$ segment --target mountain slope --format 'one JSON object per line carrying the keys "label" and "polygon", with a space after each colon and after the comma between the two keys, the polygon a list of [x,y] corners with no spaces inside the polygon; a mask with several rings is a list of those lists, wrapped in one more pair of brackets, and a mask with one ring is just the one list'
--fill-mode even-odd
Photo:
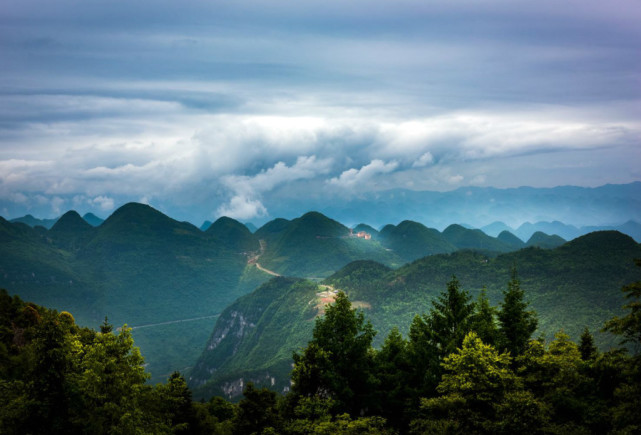
{"label": "mountain slope", "polygon": [[494,237],[490,237],[482,231],[477,229],[468,229],[456,224],[452,224],[445,229],[442,233],[444,238],[458,249],[472,249],[487,252],[507,252],[513,250],[511,246]]}
{"label": "mountain slope", "polygon": [[515,235],[508,231],[502,231],[497,237],[498,241],[499,240],[511,248],[510,250],[517,250],[525,247],[525,243]]}
{"label": "mountain slope", "polygon": [[428,228],[421,224],[416,222],[405,220],[396,226],[392,225],[387,225],[381,229],[379,236],[382,243],[406,261],[411,261],[428,255],[432,255],[442,253],[454,252],[457,248],[446,240],[441,233],[434,229]]}
{"label": "mountain slope", "polygon": [[29,214],[25,215],[25,216],[9,220],[13,223],[22,223],[27,225],[31,227],[41,226],[47,229],[49,229],[56,223],[57,219],[39,219]]}
{"label": "mountain slope", "polygon": [[266,250],[259,260],[262,265],[283,275],[303,277],[324,277],[329,275],[354,260],[366,259],[375,260],[389,265],[398,266],[403,262],[398,256],[388,251],[376,241],[350,237],[350,232],[348,228],[336,221],[316,212],[309,212],[299,218],[290,221],[280,220],[272,221],[257,231],[254,235],[266,243]]}
{"label": "mountain slope", "polygon": [[537,231],[532,235],[526,243],[526,247],[537,247],[545,249],[550,249],[558,247],[562,245],[566,242],[564,239],[557,235],[549,235],[541,231]]}
{"label": "mountain slope", "polygon": [[445,288],[452,275],[456,275],[462,286],[475,297],[484,285],[493,304],[500,302],[514,264],[527,298],[539,315],[539,332],[549,337],[562,327],[576,340],[586,325],[595,333],[597,341],[602,347],[612,343],[612,337],[598,333],[604,321],[621,312],[622,300],[620,289],[623,284],[639,279],[639,272],[631,259],[641,257],[641,247],[629,237],[617,232],[598,232],[584,236],[555,249],[528,248],[491,258],[477,252],[465,251],[426,257],[395,270],[370,261],[354,262],[334,274],[317,287],[309,282],[274,280],[234,303],[219,319],[195,370],[191,374],[191,385],[197,388],[195,394],[205,396],[216,393],[232,396],[239,394],[239,385],[249,380],[284,391],[288,386],[287,374],[291,366],[291,350],[304,345],[311,336],[312,324],[309,318],[329,295],[324,295],[328,288],[344,289],[356,307],[363,308],[378,333],[375,342],[379,346],[393,326],[399,326],[402,332],[406,333],[413,316],[428,311],[432,300]]}
{"label": "mountain slope", "polygon": [[87,213],[81,217],[92,226],[95,227],[100,226],[104,221],[105,220],[97,216],[92,213]]}
{"label": "mountain slope", "polygon": [[258,240],[245,225],[233,219],[226,217],[221,217],[212,224],[205,232],[209,236],[230,250],[238,252],[256,251],[260,248]]}
{"label": "mountain slope", "polygon": [[190,384],[202,388],[214,373],[227,394],[235,396],[242,393],[243,381],[237,381],[241,377],[258,378],[272,387],[278,386],[282,390],[289,385],[289,374],[291,355],[311,335],[317,310],[315,301],[318,288],[316,284],[300,279],[278,277],[264,284],[252,293],[241,298],[224,311],[216,322],[216,326],[207,343],[206,349],[190,374]]}

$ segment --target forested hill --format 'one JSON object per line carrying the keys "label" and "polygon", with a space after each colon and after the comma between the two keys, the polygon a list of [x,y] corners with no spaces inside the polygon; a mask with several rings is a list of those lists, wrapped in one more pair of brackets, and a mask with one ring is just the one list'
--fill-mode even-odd
{"label": "forested hill", "polygon": [[[243,382],[251,380],[280,389],[287,388],[291,354],[309,339],[313,324],[312,320],[329,296],[328,289],[344,290],[357,307],[362,308],[379,334],[375,340],[378,345],[395,325],[405,334],[414,315],[426,312],[435,296],[444,290],[446,284],[455,274],[463,288],[475,297],[484,286],[491,303],[496,305],[501,301],[513,268],[516,268],[521,287],[539,316],[538,332],[549,338],[556,332],[562,329],[576,339],[587,325],[591,331],[599,331],[607,319],[620,312],[622,303],[620,289],[625,283],[638,279],[639,272],[632,259],[641,257],[641,246],[629,237],[614,231],[590,233],[551,251],[534,247],[493,257],[470,251],[463,251],[426,257],[394,270],[373,261],[358,261],[350,264],[328,278],[319,286],[300,280],[275,279],[235,302],[222,313],[198,363],[191,375],[191,385],[199,387],[198,394],[224,393],[237,395]],[[596,333],[596,341],[603,349],[613,344],[607,336]]]}
{"label": "forested hill", "polygon": [[40,304],[73,312],[79,324],[96,327],[106,316],[117,324],[127,323],[135,328],[133,332],[146,357],[154,380],[160,380],[177,368],[182,370],[192,365],[208,335],[217,314],[238,297],[252,290],[270,277],[253,267],[247,267],[246,243],[235,244],[228,238],[223,240],[216,234],[202,232],[191,224],[175,221],[147,205],[132,203],[120,208],[98,227],[92,227],[72,210],[62,216],[49,231],[39,227],[32,228],[20,223],[12,223],[0,218],[0,286]]}

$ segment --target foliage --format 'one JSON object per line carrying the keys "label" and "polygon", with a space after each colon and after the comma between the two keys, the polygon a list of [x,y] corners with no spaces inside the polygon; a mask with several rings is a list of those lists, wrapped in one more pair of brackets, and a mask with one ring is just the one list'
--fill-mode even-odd
{"label": "foliage", "polygon": [[479,337],[484,343],[496,346],[499,339],[499,331],[496,322],[497,309],[495,307],[491,306],[487,294],[486,288],[484,287],[479,294],[479,295],[475,304],[475,309],[472,315],[470,328],[477,333]]}
{"label": "foliage", "polygon": [[[622,337],[621,343],[631,348],[633,353],[630,364],[625,366],[626,380],[615,390],[616,406],[614,412],[614,426],[625,433],[632,433],[641,430],[641,417],[638,411],[641,406],[641,281],[636,281],[622,287],[622,291],[628,301],[623,307],[628,311],[626,315],[621,317],[617,316],[605,323],[604,330]],[[635,259],[635,264],[641,268],[641,259]]]}
{"label": "foliage", "polygon": [[502,403],[507,393],[517,390],[518,380],[510,368],[510,356],[505,353],[499,354],[497,350],[491,346],[483,343],[474,332],[469,332],[465,338],[460,349],[454,352],[444,360],[443,366],[445,370],[437,389],[442,396],[430,399],[423,399],[421,406],[430,420],[456,421],[458,430],[474,432],[493,432],[496,428],[497,404]]}
{"label": "foliage", "polygon": [[499,327],[499,340],[501,349],[508,351],[513,357],[517,357],[525,351],[527,344],[537,327],[538,321],[534,312],[526,310],[528,304],[524,299],[525,297],[524,292],[520,287],[520,283],[516,276],[516,271],[513,270],[511,279],[508,284],[508,288],[504,293],[504,298],[498,313]]}
{"label": "foliage", "polygon": [[371,372],[373,363],[370,348],[375,333],[370,323],[365,321],[363,313],[352,309],[350,301],[344,293],[338,292],[333,304],[327,308],[324,316],[317,318],[312,339],[306,349],[300,354],[294,353],[294,368],[292,374],[293,390],[295,394],[305,397],[318,395],[323,398],[328,398],[334,401],[333,411],[339,413],[349,413],[357,416],[368,407],[373,390]]}

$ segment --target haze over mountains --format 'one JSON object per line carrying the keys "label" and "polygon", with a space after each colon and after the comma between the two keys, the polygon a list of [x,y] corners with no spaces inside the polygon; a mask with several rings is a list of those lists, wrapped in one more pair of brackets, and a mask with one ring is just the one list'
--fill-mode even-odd
{"label": "haze over mountains", "polygon": [[[486,230],[487,235],[497,236],[502,229],[508,229],[526,242],[536,230],[559,235],[567,240],[605,226],[618,228],[631,220],[641,224],[641,181],[628,184],[608,185],[593,188],[570,186],[547,188],[524,187],[505,189],[486,187],[466,187],[447,192],[425,191],[415,191],[402,189],[374,192],[346,192],[341,195],[329,192],[326,196],[312,195],[295,196],[284,189],[264,193],[262,201],[270,212],[266,215],[242,220],[258,227],[275,218],[293,219],[313,209],[349,226],[365,223],[377,229],[391,223],[395,224],[405,220],[420,222],[427,226],[442,230],[454,222]],[[203,209],[204,205],[186,210],[179,210],[170,203],[158,202],[154,207],[171,216],[178,216],[195,224],[204,229],[215,219],[211,219],[212,209]],[[52,218],[50,209],[36,207],[29,210],[30,214],[42,217]],[[105,212],[85,204],[76,210],[81,213],[94,212],[100,215]],[[530,229],[527,223],[550,222],[564,224]],[[53,223],[50,219],[36,224],[49,228]],[[20,216],[17,209],[11,213],[16,219]],[[625,230],[640,232],[637,224],[634,229]]]}

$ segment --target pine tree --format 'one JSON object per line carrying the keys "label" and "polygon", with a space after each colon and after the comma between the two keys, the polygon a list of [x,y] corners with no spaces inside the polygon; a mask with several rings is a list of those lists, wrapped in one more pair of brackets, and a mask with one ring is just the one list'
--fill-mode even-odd
{"label": "pine tree", "polygon": [[376,377],[379,383],[377,387],[378,398],[376,402],[378,414],[384,417],[394,428],[399,428],[403,425],[408,406],[408,400],[411,396],[410,389],[411,362],[409,357],[407,341],[403,338],[398,328],[394,327],[386,339],[382,347],[375,355]]}
{"label": "pine tree", "polygon": [[431,340],[435,344],[441,358],[443,358],[455,351],[461,345],[466,334],[471,330],[472,320],[472,314],[474,310],[474,305],[468,292],[461,290],[459,282],[454,275],[451,281],[447,283],[447,290],[439,295],[436,301],[431,302],[433,306],[427,319],[427,325],[430,331]]}
{"label": "pine tree", "polygon": [[496,345],[498,340],[498,330],[495,317],[496,317],[496,308],[491,306],[487,294],[486,288],[483,287],[475,304],[475,309],[472,316],[471,329],[476,332],[478,336],[485,344]]}
{"label": "pine tree", "polygon": [[351,303],[345,293],[339,291],[333,304],[328,306],[324,316],[317,319],[313,333],[313,338],[301,354],[294,354],[294,369],[292,373],[293,389],[295,394],[305,397],[318,396],[334,400],[336,404],[334,411],[339,413],[346,412],[357,416],[368,407],[373,393],[372,379],[373,365],[371,346],[375,333],[370,322],[365,320],[363,313],[351,308]]}
{"label": "pine tree", "polygon": [[515,268],[512,272],[512,277],[508,284],[507,290],[503,292],[504,298],[498,313],[499,325],[499,337],[500,349],[508,351],[514,359],[526,350],[528,342],[538,325],[538,321],[535,312],[527,310],[528,304],[524,299],[524,292],[520,287],[520,283],[517,277]]}
{"label": "pine tree", "polygon": [[579,351],[580,351],[582,360],[586,361],[590,361],[595,359],[598,354],[598,350],[594,343],[594,337],[586,326],[580,338]]}
{"label": "pine tree", "polygon": [[[641,431],[641,414],[639,410],[641,406],[641,281],[636,281],[623,287],[622,291],[629,302],[622,307],[629,312],[623,317],[616,316],[604,324],[604,330],[622,337],[621,344],[626,345],[632,350],[632,356],[626,364],[625,373],[627,381],[616,389],[615,394],[617,402],[614,412],[614,426],[622,433],[636,433]],[[635,259],[635,264],[641,268],[641,259]]]}

